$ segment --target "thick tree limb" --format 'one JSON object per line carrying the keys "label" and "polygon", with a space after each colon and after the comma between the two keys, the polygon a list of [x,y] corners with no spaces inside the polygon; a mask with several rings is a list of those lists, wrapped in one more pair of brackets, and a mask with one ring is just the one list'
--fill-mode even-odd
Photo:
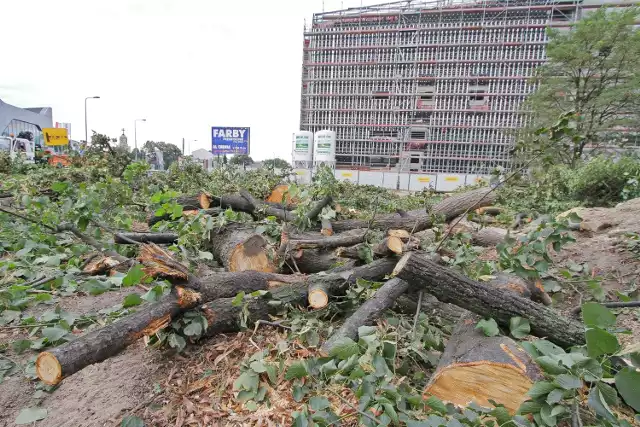
{"label": "thick tree limb", "polygon": [[325,354],[329,354],[339,340],[346,337],[351,339],[357,342],[358,332],[358,327],[366,325],[373,325],[375,322],[385,311],[393,306],[397,298],[409,289],[409,284],[401,279],[395,278],[387,282],[375,292],[374,296],[363,303],[321,347],[321,351]]}
{"label": "thick tree limb", "polygon": [[419,286],[443,302],[449,302],[485,317],[491,317],[504,327],[508,327],[511,318],[517,316],[525,317],[530,321],[532,334],[540,337],[544,337],[561,346],[566,347],[585,344],[584,326],[578,322],[563,317],[553,310],[526,299],[482,283],[476,282],[448,268],[439,265],[431,261],[423,254],[414,252],[406,255],[399,262],[394,272],[396,276],[408,282],[414,286]]}
{"label": "thick tree limb", "polygon": [[174,244],[178,239],[178,235],[175,233],[144,233],[124,232],[114,234],[114,242],[120,244],[128,244],[132,242],[137,243]]}

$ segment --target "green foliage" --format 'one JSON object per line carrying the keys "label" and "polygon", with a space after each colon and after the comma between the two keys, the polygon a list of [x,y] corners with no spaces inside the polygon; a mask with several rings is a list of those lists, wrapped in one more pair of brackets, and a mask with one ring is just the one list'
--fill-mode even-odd
{"label": "green foliage", "polygon": [[587,206],[611,206],[637,193],[637,189],[629,186],[630,176],[635,177],[640,176],[640,161],[634,157],[625,156],[616,160],[605,157],[595,157],[575,170],[569,183],[570,196],[575,200],[581,200]]}
{"label": "green foliage", "polygon": [[155,154],[155,148],[162,152],[163,156],[163,161],[165,169],[168,168],[178,160],[182,155],[180,148],[173,144],[160,141],[146,141],[143,146],[142,152],[147,156]]}
{"label": "green foliage", "polygon": [[290,164],[285,160],[278,158],[274,158],[276,159],[268,159],[263,161],[262,163],[264,167],[271,169],[275,168],[278,169],[291,170],[292,168]]}
{"label": "green foliage", "polygon": [[249,155],[243,154],[239,155],[235,155],[229,160],[229,164],[234,165],[250,165],[254,164],[254,161]]}
{"label": "green foliage", "polygon": [[528,109],[533,110],[535,128],[548,127],[562,114],[572,114],[570,130],[543,140],[534,138],[527,142],[528,147],[542,147],[550,164],[563,163],[573,168],[578,165],[587,145],[597,149],[600,145],[611,142],[611,136],[617,144],[623,142],[615,135],[609,136],[604,134],[616,126],[634,122],[637,118],[634,107],[640,99],[636,89],[640,80],[640,34],[632,28],[639,11],[635,7],[613,10],[604,7],[579,19],[570,32],[557,29],[549,30],[550,41],[546,48],[548,63],[537,69],[537,78],[541,83],[538,89],[528,100]]}
{"label": "green foliage", "polygon": [[486,336],[490,337],[499,335],[500,331],[498,326],[495,320],[490,318],[491,319],[486,319],[480,320],[476,326],[476,329],[480,329],[484,334]]}
{"label": "green foliage", "polygon": [[31,424],[37,421],[43,420],[47,417],[48,413],[47,409],[45,408],[33,407],[22,409],[15,421],[15,425],[20,425]]}

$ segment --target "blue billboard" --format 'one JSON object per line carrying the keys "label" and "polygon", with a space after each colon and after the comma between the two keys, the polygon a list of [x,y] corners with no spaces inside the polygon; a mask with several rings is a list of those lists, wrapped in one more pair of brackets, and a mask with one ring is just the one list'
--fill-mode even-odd
{"label": "blue billboard", "polygon": [[250,154],[250,128],[246,127],[212,127],[212,154],[216,155],[229,154]]}

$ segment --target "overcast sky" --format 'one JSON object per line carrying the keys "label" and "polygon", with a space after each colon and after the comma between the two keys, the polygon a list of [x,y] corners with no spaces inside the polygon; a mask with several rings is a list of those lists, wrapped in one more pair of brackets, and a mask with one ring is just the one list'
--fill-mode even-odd
{"label": "overcast sky", "polygon": [[275,155],[290,160],[292,134],[299,127],[303,28],[305,20],[309,23],[314,12],[336,9],[383,2],[360,0],[129,0],[0,0],[2,35],[0,69],[0,99],[21,107],[49,106],[53,108],[54,121],[71,122],[73,139],[84,139],[84,97],[97,95],[102,97],[98,100],[90,100],[88,109],[89,129],[117,137],[124,126],[131,147],[134,142],[134,118],[147,118],[147,123],[138,123],[138,143],[148,140],[160,140],[181,145],[182,138],[199,141],[190,143],[190,149],[211,148],[210,126],[251,126],[251,154],[254,159],[265,159]]}

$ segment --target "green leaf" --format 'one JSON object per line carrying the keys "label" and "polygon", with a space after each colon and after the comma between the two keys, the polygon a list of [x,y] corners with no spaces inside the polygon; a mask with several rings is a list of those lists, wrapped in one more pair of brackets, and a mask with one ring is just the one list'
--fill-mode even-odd
{"label": "green leaf", "polygon": [[174,204],[171,209],[171,215],[173,220],[177,219],[181,217],[183,213],[183,208],[181,205],[175,204]]}
{"label": "green leaf", "polygon": [[211,252],[203,251],[198,251],[198,258],[204,260],[213,260],[213,255]]}
{"label": "green leaf", "polygon": [[541,381],[534,383],[527,393],[530,396],[534,399],[537,399],[546,395],[557,388],[555,384],[545,381]]}
{"label": "green leaf", "polygon": [[144,423],[142,419],[138,417],[134,416],[127,416],[125,417],[124,417],[121,423],[121,427],[144,427]]}
{"label": "green leaf", "polygon": [[552,391],[547,395],[547,397],[546,402],[551,405],[552,405],[559,402],[563,400],[563,397],[564,391],[560,389],[556,389]]}
{"label": "green leaf", "polygon": [[59,193],[64,192],[69,186],[69,184],[65,182],[56,182],[54,183],[53,183],[51,188],[53,192]]}
{"label": "green leaf", "polygon": [[365,326],[360,326],[358,329],[358,337],[360,337],[360,338],[364,336],[375,335],[377,328],[373,326],[369,326],[363,325]]}
{"label": "green leaf", "polygon": [[527,336],[530,332],[530,324],[528,320],[521,317],[514,317],[510,319],[510,331],[512,336],[518,339],[521,339]]}
{"label": "green leaf", "polygon": [[285,380],[289,381],[293,379],[307,377],[308,373],[306,365],[302,360],[291,365],[287,370],[285,374]]}
{"label": "green leaf", "polygon": [[243,403],[248,401],[252,399],[256,396],[256,392],[252,390],[241,390],[236,397],[236,400]]}
{"label": "green leaf", "polygon": [[128,287],[138,285],[141,281],[145,274],[142,269],[142,266],[139,264],[137,264],[132,267],[124,278],[122,282],[123,286]]}
{"label": "green leaf", "polygon": [[446,414],[447,410],[446,406],[441,400],[434,396],[432,396],[427,399],[426,403],[431,409],[440,414]]}
{"label": "green leaf", "polygon": [[555,379],[555,383],[559,386],[566,390],[578,389],[582,387],[583,384],[581,379],[572,375],[566,374],[560,374]]}
{"label": "green leaf", "polygon": [[68,332],[67,330],[57,327],[47,327],[42,330],[42,335],[47,338],[50,343],[54,343],[58,341],[64,337]]}
{"label": "green leaf", "polygon": [[589,394],[587,403],[596,413],[598,415],[612,422],[616,420],[615,416],[604,399],[601,393],[598,389],[594,387]]}
{"label": "green leaf", "polygon": [[[518,414],[527,414],[538,413],[541,409],[543,405],[542,403],[533,401],[524,401],[518,410]],[[552,390],[552,392],[550,394],[554,392]]]}
{"label": "green leaf", "polygon": [[607,308],[600,304],[592,302],[582,305],[582,314],[583,320],[586,326],[591,327],[608,328],[606,327],[614,326],[616,322],[616,316]]}
{"label": "green leaf", "polygon": [[547,405],[543,405],[543,406],[540,412],[540,416],[543,421],[547,426],[552,427],[557,426],[556,417],[551,415],[552,410],[551,406]]}
{"label": "green leaf", "polygon": [[578,223],[578,224],[582,222],[582,218],[575,212],[572,212],[566,217],[569,222],[574,223]]}
{"label": "green leaf", "polygon": [[15,421],[15,424],[19,425],[30,424],[35,422],[46,418],[48,414],[47,408],[31,407],[33,408],[26,408],[22,409]]}
{"label": "green leaf", "polygon": [[618,393],[616,391],[613,387],[601,381],[596,383],[596,388],[598,388],[601,393],[604,400],[607,404],[615,406],[619,405]]}
{"label": "green leaf", "polygon": [[476,326],[476,329],[481,329],[486,336],[490,337],[499,335],[500,332],[497,324],[494,319],[484,319],[480,320]]}
{"label": "green leaf", "polygon": [[141,298],[149,302],[157,302],[162,296],[164,292],[164,288],[160,285],[158,285],[153,287],[148,291],[144,294],[143,294]]}
{"label": "green leaf", "polygon": [[640,412],[640,372],[630,367],[626,367],[619,372],[615,377],[616,387],[626,404],[635,409],[635,411]]}
{"label": "green leaf", "polygon": [[170,346],[171,347],[177,349],[178,352],[180,352],[186,347],[186,343],[185,339],[181,336],[175,333],[171,333],[168,338],[168,342]]}
{"label": "green leaf", "polygon": [[195,320],[193,321],[192,321],[185,327],[183,331],[184,335],[186,335],[190,337],[200,337],[203,331],[202,325],[199,321]]}
{"label": "green leaf", "polygon": [[309,399],[309,407],[315,411],[319,411],[330,407],[331,405],[329,401],[326,397],[322,396],[314,396]]}
{"label": "green leaf", "polygon": [[297,402],[301,402],[308,391],[308,390],[305,386],[294,385],[292,395],[293,399]]}
{"label": "green leaf", "polygon": [[618,350],[620,346],[616,337],[610,333],[597,327],[587,329],[585,335],[589,357],[596,357],[608,354],[615,354]]}
{"label": "green leaf", "polygon": [[276,384],[278,375],[277,367],[275,365],[269,364],[266,367],[267,377],[268,375],[269,380],[272,384]]}
{"label": "green leaf", "polygon": [[252,371],[245,371],[234,381],[233,386],[233,390],[245,390],[250,391],[257,392],[259,383],[259,375]]}
{"label": "green leaf", "polygon": [[30,340],[22,339],[24,340],[18,340],[11,343],[11,346],[14,352],[18,354],[21,354],[26,350],[31,348],[32,341]]}
{"label": "green leaf", "polygon": [[320,339],[318,332],[315,330],[309,330],[305,335],[305,339],[306,341],[310,347],[317,347],[319,343]]}
{"label": "green leaf", "polygon": [[140,295],[135,293],[131,293],[124,298],[122,305],[125,308],[133,307],[141,304],[143,300],[142,299]]}
{"label": "green leaf", "polygon": [[336,357],[341,360],[345,360],[354,355],[359,354],[359,348],[357,343],[347,337],[341,337],[333,343],[334,344],[329,353],[329,357]]}
{"label": "green leaf", "polygon": [[250,367],[254,372],[259,373],[263,373],[267,371],[267,368],[264,363],[260,360],[255,360],[257,361],[253,361],[250,365]]}
{"label": "green leaf", "polygon": [[512,422],[512,418],[508,410],[504,407],[495,407],[489,414],[495,417],[498,422],[499,426],[516,426]]}
{"label": "green leaf", "polygon": [[233,307],[237,307],[241,305],[245,296],[245,292],[243,290],[236,295],[232,301],[232,305]]}
{"label": "green leaf", "polygon": [[552,356],[542,356],[534,360],[546,373],[554,375],[562,374],[567,372],[567,367],[563,366],[561,360],[556,357]]}

